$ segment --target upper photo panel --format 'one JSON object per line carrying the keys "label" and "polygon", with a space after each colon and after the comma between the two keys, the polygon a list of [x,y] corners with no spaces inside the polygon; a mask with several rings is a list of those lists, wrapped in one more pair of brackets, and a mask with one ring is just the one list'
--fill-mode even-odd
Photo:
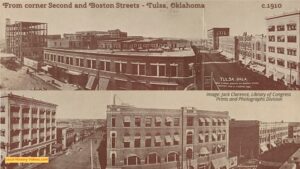
{"label": "upper photo panel", "polygon": [[217,0],[162,0],[158,1],[148,0],[103,0],[99,1],[81,0],[66,1],[54,0],[42,0],[38,1],[30,0],[19,1],[13,0],[0,0],[0,52],[0,90],[300,90],[300,0],[229,0],[225,1]]}

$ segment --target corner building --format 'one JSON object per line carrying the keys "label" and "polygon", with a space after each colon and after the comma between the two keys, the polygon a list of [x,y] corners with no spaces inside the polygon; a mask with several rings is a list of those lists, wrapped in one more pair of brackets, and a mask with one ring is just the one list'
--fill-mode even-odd
{"label": "corner building", "polygon": [[221,112],[198,110],[191,108],[183,107],[180,109],[167,109],[137,108],[132,106],[114,105],[107,105],[107,169],[121,168],[126,169],[135,169],[139,168],[150,169],[154,168],[158,169],[193,168],[205,169],[207,168],[224,169],[228,168],[228,112]]}
{"label": "corner building", "polygon": [[0,115],[1,121],[1,125],[0,129],[1,133],[0,137],[1,145],[0,153],[1,157],[1,164],[6,156],[12,156],[21,157],[30,156],[34,157],[41,156],[48,156],[51,154],[55,153],[55,149],[53,147],[56,142],[56,122],[55,118],[57,105],[50,103],[42,101],[15,95],[11,94],[3,94],[0,101],[1,105],[1,110]]}

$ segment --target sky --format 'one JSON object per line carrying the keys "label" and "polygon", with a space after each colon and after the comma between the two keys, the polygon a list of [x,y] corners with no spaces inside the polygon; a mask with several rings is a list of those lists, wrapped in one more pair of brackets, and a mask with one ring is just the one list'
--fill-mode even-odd
{"label": "sky", "polygon": [[[265,17],[290,11],[300,8],[300,0],[237,0],[176,0],[163,0],[157,1],[163,3],[178,2],[201,3],[205,3],[205,8],[191,9],[176,9],[172,8],[164,9],[150,9],[146,8],[134,9],[75,9],[28,9],[24,8],[20,9],[12,9],[4,8],[3,2],[16,3],[46,3],[51,2],[55,3],[64,2],[64,3],[71,2],[75,3],[92,2],[103,3],[108,2],[113,3],[117,2],[146,4],[146,2],[158,2],[153,0],[124,0],[120,1],[114,0],[100,0],[102,1],[80,0],[65,1],[59,0],[41,0],[37,1],[29,0],[0,0],[0,39],[3,39],[5,35],[5,18],[10,18],[12,23],[16,21],[22,21],[43,22],[48,23],[48,34],[55,34],[72,33],[77,31],[96,30],[120,29],[129,33],[127,35],[140,35],[148,37],[165,37],[188,38],[196,39],[206,37],[206,30],[215,27],[230,27],[230,35],[240,35],[244,32],[248,32],[248,34],[263,34],[266,30]],[[281,3],[281,8],[270,9],[261,7],[262,4],[268,4],[271,3]]]}
{"label": "sky", "polygon": [[142,108],[155,108],[178,109],[184,106],[195,107],[200,110],[223,111],[228,111],[231,118],[234,118],[238,120],[246,120],[275,121],[293,121],[300,122],[300,108],[299,104],[300,96],[300,92],[293,92],[291,97],[285,97],[283,101],[275,102],[226,102],[216,101],[212,96],[206,96],[207,92],[195,91],[114,91],[75,91],[13,91],[13,93],[21,96],[30,97],[52,103],[57,104],[57,118],[89,119],[102,119],[106,118],[106,107],[113,103],[113,96],[117,95],[117,104],[125,103]]}

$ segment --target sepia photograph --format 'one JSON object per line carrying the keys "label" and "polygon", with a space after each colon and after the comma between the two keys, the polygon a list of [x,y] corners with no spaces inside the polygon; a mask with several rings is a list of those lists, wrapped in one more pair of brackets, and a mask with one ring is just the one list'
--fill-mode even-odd
{"label": "sepia photograph", "polygon": [[300,2],[296,0],[244,0],[240,1],[234,0],[223,1],[217,0],[168,1],[138,0],[131,1],[127,0],[121,2],[113,1],[103,1],[99,2],[76,0],[68,2],[57,0],[50,1],[42,0],[37,2],[29,0],[21,1],[9,1],[1,0],[0,11],[0,45],[1,51],[0,86],[1,90],[299,90],[300,82],[300,45],[299,34]]}
{"label": "sepia photograph", "polygon": [[[160,92],[108,91],[96,92],[80,91],[76,92],[68,91],[14,91],[1,93],[1,168],[8,169],[130,169],[223,169],[298,169],[300,156],[300,108],[298,104],[300,97],[300,93],[295,93],[285,98],[280,102],[251,102],[239,101],[234,103],[223,101],[219,101],[212,97],[207,96],[205,92],[189,92],[185,91],[171,92],[165,91],[163,96]],[[43,164],[24,164],[20,163],[6,164],[5,157],[39,157],[44,156],[49,157],[49,163]],[[239,93],[232,92],[231,96]],[[270,92],[274,95],[279,93]]]}

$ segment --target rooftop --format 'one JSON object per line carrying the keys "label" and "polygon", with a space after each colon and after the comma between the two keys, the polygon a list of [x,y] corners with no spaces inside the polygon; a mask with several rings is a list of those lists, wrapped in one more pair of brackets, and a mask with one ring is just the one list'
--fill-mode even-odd
{"label": "rooftop", "polygon": [[1,95],[0,99],[1,97],[1,99],[6,97],[14,99],[24,100],[28,102],[32,102],[45,104],[49,105],[54,106],[56,107],[57,105],[55,104],[43,101],[32,98],[21,96],[10,93],[4,92],[2,92]]}
{"label": "rooftop", "polygon": [[300,9],[292,11],[289,12],[286,12],[279,14],[271,16],[264,18],[267,20],[274,19],[278,18],[283,17],[294,15],[299,15],[300,17]]}
{"label": "rooftop", "polygon": [[148,56],[155,57],[191,57],[195,56],[195,55],[192,49],[179,50],[169,51],[154,51],[150,52],[145,50],[141,51],[137,51],[125,50],[127,51],[121,50],[113,50],[97,49],[93,50],[89,49],[65,49],[49,48],[45,48],[45,50],[60,51],[70,52],[88,54],[96,54],[103,55],[101,54],[110,55],[127,56],[131,56],[150,57]]}

